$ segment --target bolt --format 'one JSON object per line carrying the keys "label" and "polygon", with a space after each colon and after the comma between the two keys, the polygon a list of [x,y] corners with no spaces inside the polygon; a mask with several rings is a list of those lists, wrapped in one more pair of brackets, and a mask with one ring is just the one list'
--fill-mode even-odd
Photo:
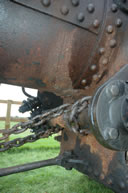
{"label": "bolt", "polygon": [[111,85],[111,87],[109,89],[113,97],[115,97],[119,95],[120,90],[118,86],[116,85]]}
{"label": "bolt", "polygon": [[117,139],[119,134],[117,129],[113,128],[107,128],[107,130],[106,130],[108,135],[108,139],[111,139],[116,140]]}

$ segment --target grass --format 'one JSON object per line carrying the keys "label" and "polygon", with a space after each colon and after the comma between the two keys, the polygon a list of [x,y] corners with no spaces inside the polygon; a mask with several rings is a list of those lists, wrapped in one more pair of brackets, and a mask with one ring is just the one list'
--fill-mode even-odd
{"label": "grass", "polygon": [[[0,193],[112,193],[112,191],[104,187],[103,185],[99,184],[92,180],[88,179],[88,177],[82,174],[75,170],[70,171],[66,171],[65,169],[58,166],[51,166],[53,167],[48,167],[35,170],[23,173],[11,175],[10,176],[2,177],[0,180]],[[1,168],[19,164],[22,164],[28,162],[38,161],[40,160],[52,158],[58,155],[59,151],[59,143],[55,141],[53,137],[50,137],[50,138],[37,141],[37,142],[31,144],[31,143],[25,145],[19,148],[14,148],[8,151],[1,153],[0,164]],[[2,128],[3,124],[4,123],[0,123],[0,127]]]}

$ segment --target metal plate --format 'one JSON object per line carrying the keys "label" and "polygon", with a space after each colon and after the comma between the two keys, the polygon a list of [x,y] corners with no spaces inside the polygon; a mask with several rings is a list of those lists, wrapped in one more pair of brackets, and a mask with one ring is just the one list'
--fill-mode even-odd
{"label": "metal plate", "polygon": [[13,1],[34,9],[41,11],[41,12],[57,18],[63,20],[67,22],[78,26],[90,31],[94,33],[98,33],[101,25],[104,12],[104,0],[98,0],[98,3],[94,0],[50,0],[13,0]]}

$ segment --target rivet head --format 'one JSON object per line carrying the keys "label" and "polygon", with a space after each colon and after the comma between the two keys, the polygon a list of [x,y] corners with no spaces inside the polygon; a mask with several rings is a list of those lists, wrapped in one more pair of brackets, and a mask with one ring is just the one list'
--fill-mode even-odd
{"label": "rivet head", "polygon": [[98,28],[100,24],[99,20],[95,19],[93,23],[94,28]]}
{"label": "rivet head", "polygon": [[113,27],[114,26],[111,25],[107,26],[107,31],[108,33],[112,33],[113,31]]}
{"label": "rivet head", "polygon": [[87,82],[86,79],[83,79],[81,82],[82,85],[85,86]]}
{"label": "rivet head", "polygon": [[103,65],[107,65],[108,63],[108,59],[106,58],[104,58],[102,62]]}
{"label": "rivet head", "polygon": [[111,6],[112,12],[117,12],[118,10],[118,6],[116,4],[112,4],[112,8]]}
{"label": "rivet head", "polygon": [[110,46],[111,48],[115,48],[117,44],[116,40],[115,39],[111,39],[113,40],[110,40]]}
{"label": "rivet head", "polygon": [[50,6],[51,2],[51,0],[41,0],[42,4],[46,7]]}
{"label": "rivet head", "polygon": [[121,27],[122,25],[122,21],[119,17],[116,21],[116,23],[115,23],[117,27]]}
{"label": "rivet head", "polygon": [[96,65],[95,64],[93,65],[89,68],[93,71],[97,70],[96,69]]}
{"label": "rivet head", "polygon": [[94,4],[90,3],[89,5],[88,3],[87,9],[89,13],[93,13],[95,9]]}
{"label": "rivet head", "polygon": [[74,6],[78,6],[79,4],[79,0],[72,0],[72,5]]}
{"label": "rivet head", "polygon": [[93,76],[93,80],[96,81],[98,80],[98,75],[96,74],[94,75]]}
{"label": "rivet head", "polygon": [[84,14],[82,12],[78,14],[77,18],[79,22],[83,22],[85,18]]}
{"label": "rivet head", "polygon": [[63,15],[67,15],[69,13],[69,9],[65,6],[62,6],[61,11],[61,12]]}
{"label": "rivet head", "polygon": [[99,50],[99,54],[102,55],[105,53],[105,48],[100,48]]}

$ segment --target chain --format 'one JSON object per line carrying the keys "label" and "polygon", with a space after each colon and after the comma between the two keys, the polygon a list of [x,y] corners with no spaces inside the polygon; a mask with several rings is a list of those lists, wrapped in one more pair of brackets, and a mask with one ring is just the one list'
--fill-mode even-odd
{"label": "chain", "polygon": [[[49,121],[62,115],[62,113],[67,120],[68,126],[72,131],[77,132],[79,131],[78,121],[77,120],[78,116],[84,109],[88,107],[89,100],[91,99],[90,95],[89,97],[85,97],[79,100],[73,104],[65,104],[54,109],[52,109],[46,112],[41,114],[34,117],[30,120],[26,122],[22,122],[15,125],[10,129],[8,129],[0,130],[0,133],[4,136],[0,138],[0,141],[7,139],[10,135],[15,134],[19,134],[24,132],[28,130],[29,129],[42,125],[47,121]],[[63,128],[61,128],[58,126],[51,128],[51,126],[48,130],[44,131],[44,130],[38,133],[21,138],[18,138],[11,141],[5,142],[0,143],[0,152],[6,151],[7,150],[13,147],[19,147],[29,142],[34,142],[42,138],[46,138],[56,133],[60,132]]]}

